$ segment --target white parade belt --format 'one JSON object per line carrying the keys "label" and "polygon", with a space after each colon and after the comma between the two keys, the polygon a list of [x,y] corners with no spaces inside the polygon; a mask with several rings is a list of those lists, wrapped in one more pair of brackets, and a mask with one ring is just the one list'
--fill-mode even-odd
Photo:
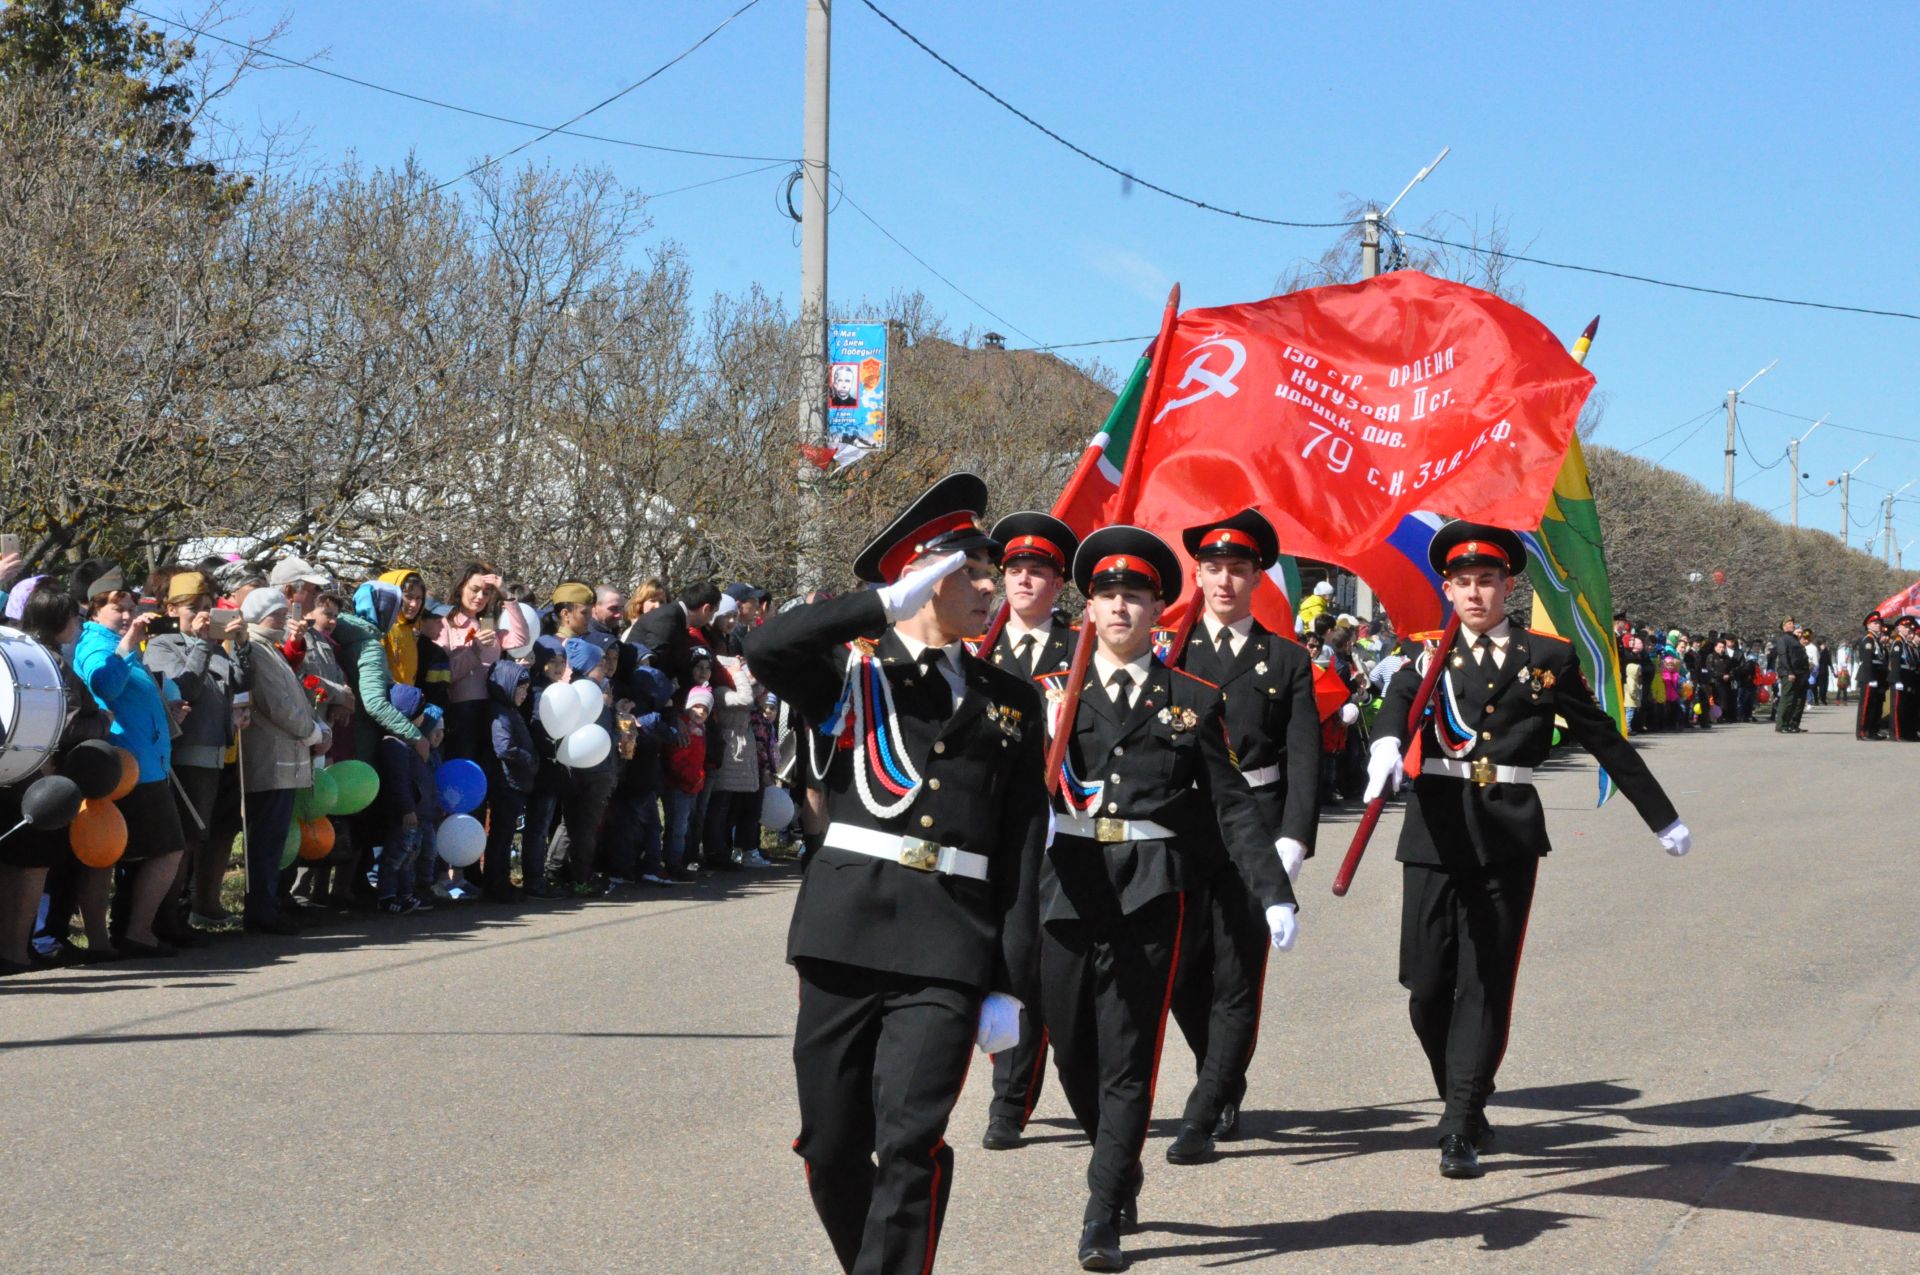
{"label": "white parade belt", "polygon": [[894,834],[843,823],[835,822],[830,825],[823,840],[825,846],[852,853],[892,862],[917,871],[961,876],[983,881],[988,880],[990,860],[986,855],[964,851],[915,837]]}
{"label": "white parade belt", "polygon": [[1250,788],[1259,789],[1279,782],[1282,777],[1282,769],[1279,764],[1241,771]]}
{"label": "white parade belt", "polygon": [[1154,822],[1142,820],[1130,820],[1073,813],[1056,814],[1056,827],[1058,835],[1078,837],[1109,844],[1126,842],[1174,839],[1177,835],[1173,830]]}
{"label": "white parade belt", "polygon": [[1496,765],[1485,759],[1477,759],[1471,762],[1434,758],[1423,759],[1421,770],[1422,775],[1438,775],[1471,781],[1482,786],[1495,783],[1512,784],[1527,784],[1532,782],[1533,771],[1531,767]]}

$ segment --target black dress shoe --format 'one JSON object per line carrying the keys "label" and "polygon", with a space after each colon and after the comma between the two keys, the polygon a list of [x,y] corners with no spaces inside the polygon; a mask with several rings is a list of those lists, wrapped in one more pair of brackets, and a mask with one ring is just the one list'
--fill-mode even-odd
{"label": "black dress shoe", "polygon": [[1481,1177],[1484,1171],[1481,1167],[1472,1143],[1463,1135],[1449,1134],[1440,1139],[1440,1176],[1452,1179],[1472,1179]]}
{"label": "black dress shoe", "polygon": [[1098,1219],[1085,1223],[1079,1244],[1078,1259],[1082,1270],[1111,1272],[1125,1269],[1118,1233],[1110,1223]]}
{"label": "black dress shoe", "polygon": [[1494,1128],[1483,1119],[1478,1125],[1470,1140],[1477,1154],[1486,1154],[1493,1149],[1497,1137]]}
{"label": "black dress shoe", "polygon": [[1021,1148],[1024,1144],[1024,1139],[1021,1129],[1010,1117],[998,1116],[991,1117],[982,1140],[983,1149],[996,1151]]}
{"label": "black dress shoe", "polygon": [[1237,1101],[1226,1104],[1215,1123],[1213,1133],[1214,1139],[1218,1141],[1230,1141],[1236,1139],[1240,1115],[1240,1106]]}
{"label": "black dress shoe", "polygon": [[1205,1126],[1190,1122],[1184,1122],[1176,1139],[1167,1147],[1166,1158],[1170,1164],[1189,1165],[1204,1163],[1214,1156],[1214,1139],[1210,1130]]}

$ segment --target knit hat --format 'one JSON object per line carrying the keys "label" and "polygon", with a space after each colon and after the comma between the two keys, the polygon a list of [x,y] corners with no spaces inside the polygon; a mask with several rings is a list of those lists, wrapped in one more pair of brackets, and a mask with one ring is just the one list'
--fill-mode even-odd
{"label": "knit hat", "polygon": [[737,614],[739,610],[739,601],[733,596],[729,594],[723,594],[717,606],[714,616],[716,620]]}
{"label": "knit hat", "polygon": [[714,697],[711,688],[707,686],[695,686],[688,691],[687,698],[687,706],[689,710],[697,706],[706,708],[711,712],[714,702]]}
{"label": "knit hat", "polygon": [[576,674],[586,674],[598,667],[602,660],[604,653],[600,646],[584,638],[575,637],[566,639],[565,644],[566,659],[570,669]]}
{"label": "knit hat", "polygon": [[251,625],[262,625],[275,612],[284,612],[288,606],[287,600],[277,588],[261,587],[249,592],[240,609],[244,618]]}
{"label": "knit hat", "polygon": [[444,720],[444,713],[437,705],[427,704],[421,711],[422,719],[419,727],[424,735],[429,735],[434,731],[442,727]]}
{"label": "knit hat", "polygon": [[419,715],[425,702],[423,692],[416,687],[403,683],[396,683],[391,686],[388,695],[389,703],[406,718],[411,719]]}
{"label": "knit hat", "polygon": [[7,619],[16,623],[23,619],[25,606],[32,594],[43,580],[49,578],[44,575],[34,575],[16,582],[6,594],[5,615]]}

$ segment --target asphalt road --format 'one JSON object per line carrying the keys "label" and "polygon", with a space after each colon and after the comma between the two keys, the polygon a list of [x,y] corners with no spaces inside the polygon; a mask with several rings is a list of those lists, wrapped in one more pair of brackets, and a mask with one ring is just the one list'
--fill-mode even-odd
{"label": "asphalt road", "polygon": [[[1127,1241],[1136,1270],[1913,1271],[1920,1268],[1920,922],[1920,848],[1909,833],[1920,747],[1854,743],[1846,709],[1813,710],[1799,738],[1753,726],[1658,738],[1644,749],[1696,834],[1692,857],[1669,860],[1623,800],[1594,812],[1592,768],[1572,760],[1543,780],[1557,848],[1544,867],[1520,981],[1515,1029],[1492,1112],[1501,1147],[1477,1183],[1439,1179],[1430,1129],[1437,1112],[1394,976],[1398,898],[1391,814],[1347,900],[1325,892],[1346,828],[1335,820],[1307,871],[1301,946],[1273,964],[1243,1138],[1210,1165],[1174,1169],[1162,1159],[1193,1064],[1170,1030],[1139,1231]],[[403,919],[354,918],[295,940],[235,938],[186,960],[29,975],[0,981],[0,1122],[8,1155],[0,1271],[827,1272],[834,1268],[789,1147],[796,1125],[787,1045],[795,992],[781,949],[795,881],[785,870],[579,906],[457,909]],[[940,1270],[970,1272],[1072,1270],[1086,1151],[1051,1085],[1022,1151],[979,1150],[991,1073],[980,1059],[949,1131],[959,1157]]]}

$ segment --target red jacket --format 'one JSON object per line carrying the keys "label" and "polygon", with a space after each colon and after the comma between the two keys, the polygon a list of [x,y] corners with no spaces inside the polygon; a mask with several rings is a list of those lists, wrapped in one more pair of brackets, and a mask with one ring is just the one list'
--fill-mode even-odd
{"label": "red jacket", "polygon": [[688,794],[698,794],[705,787],[707,746],[705,727],[695,727],[690,720],[684,718],[681,724],[684,739],[664,750],[666,782],[675,791]]}

